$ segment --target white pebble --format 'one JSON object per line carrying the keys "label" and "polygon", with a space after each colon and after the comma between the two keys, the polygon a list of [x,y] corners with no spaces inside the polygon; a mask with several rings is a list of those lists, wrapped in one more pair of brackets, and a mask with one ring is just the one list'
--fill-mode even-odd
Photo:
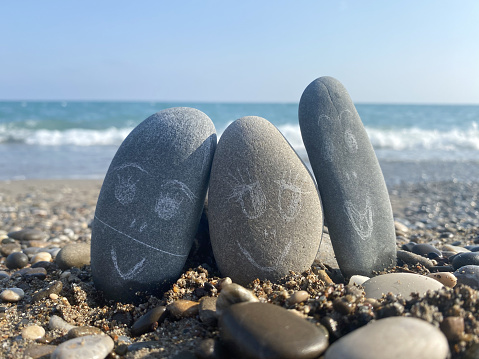
{"label": "white pebble", "polygon": [[68,323],[60,317],[56,315],[52,315],[50,319],[49,324],[49,328],[52,330],[58,329],[59,330],[68,331],[71,329],[77,327]]}
{"label": "white pebble", "polygon": [[52,256],[50,253],[46,252],[39,252],[33,256],[31,260],[31,264],[32,264],[43,261],[50,262],[52,261]]}
{"label": "white pebble", "polygon": [[51,355],[51,359],[69,359],[78,358],[101,359],[105,358],[114,348],[114,341],[107,335],[88,335],[71,339],[59,345]]}
{"label": "white pebble", "polygon": [[449,272],[440,272],[436,273],[431,273],[426,276],[435,279],[444,285],[448,287],[453,288],[457,283],[457,279],[455,275]]}
{"label": "white pebble", "polygon": [[36,325],[31,325],[24,328],[23,328],[22,332],[22,336],[25,340],[26,339],[34,340],[42,338],[45,336],[45,330],[43,327]]}
{"label": "white pebble", "polygon": [[22,289],[18,288],[9,288],[7,289],[6,289],[0,293],[0,299],[5,302],[17,302],[21,300],[24,296],[24,292]]}
{"label": "white pebble", "polygon": [[350,278],[349,283],[349,285],[354,285],[352,284],[361,285],[366,281],[370,279],[369,277],[360,275],[354,275]]}

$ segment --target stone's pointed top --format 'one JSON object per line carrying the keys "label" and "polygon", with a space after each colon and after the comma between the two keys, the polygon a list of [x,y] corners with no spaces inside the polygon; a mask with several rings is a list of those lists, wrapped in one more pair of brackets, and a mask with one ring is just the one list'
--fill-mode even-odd
{"label": "stone's pointed top", "polygon": [[219,142],[212,167],[209,200],[210,235],[215,258],[222,275],[231,277],[233,281],[244,285],[257,278],[274,280],[286,275],[292,270],[300,272],[309,268],[315,257],[322,233],[322,209],[316,186],[309,172],[282,134],[270,123],[261,117],[249,116],[233,122],[224,132]]}
{"label": "stone's pointed top", "polygon": [[388,193],[380,167],[367,134],[351,99],[343,85],[336,79],[329,77],[321,77],[312,82],[305,90],[299,103],[299,121],[302,136],[321,196],[325,215],[336,258],[342,272],[347,277],[357,274],[371,276],[374,271],[379,271],[394,265],[396,261],[395,229]]}
{"label": "stone's pointed top", "polygon": [[96,286],[109,298],[128,302],[141,300],[135,293],[158,294],[179,276],[189,253],[203,209],[212,161],[216,146],[216,135],[214,125],[207,115],[196,109],[180,107],[163,110],[151,116],[138,125],[123,142],[112,161],[103,183],[97,205],[92,229],[91,256],[92,275]]}

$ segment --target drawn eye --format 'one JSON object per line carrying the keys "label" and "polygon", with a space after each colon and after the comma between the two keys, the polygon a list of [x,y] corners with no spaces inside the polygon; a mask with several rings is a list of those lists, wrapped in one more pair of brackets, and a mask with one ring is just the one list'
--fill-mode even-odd
{"label": "drawn eye", "polygon": [[231,180],[229,184],[232,188],[232,192],[228,199],[229,200],[233,200],[239,204],[245,216],[249,219],[255,219],[260,217],[266,210],[266,198],[259,181],[252,181],[249,171],[246,170],[245,179],[238,168],[238,174],[236,177],[230,173],[229,176]]}
{"label": "drawn eye", "polygon": [[296,184],[299,174],[297,175],[293,183],[292,178],[291,170],[287,179],[284,175],[282,179],[274,182],[279,185],[278,200],[278,207],[282,218],[288,222],[294,219],[300,211],[302,207],[302,194],[307,192],[303,192],[301,188]]}
{"label": "drawn eye", "polygon": [[185,199],[192,202],[197,198],[194,194],[188,187],[185,183],[175,180],[170,180],[161,186],[162,191],[156,201],[154,210],[161,219],[165,220],[169,220],[177,215],[179,211],[180,206]]}
{"label": "drawn eye", "polygon": [[139,165],[135,163],[126,163],[120,166],[119,166],[112,171],[117,172],[117,182],[115,186],[114,193],[115,197],[122,205],[126,205],[130,204],[134,200],[136,192],[136,183],[138,183],[140,179],[138,173],[138,169],[141,174],[143,172],[148,174],[149,173]]}
{"label": "drawn eye", "polygon": [[350,129],[349,128],[345,131],[344,138],[348,151],[351,153],[356,153],[358,149],[358,145],[355,137]]}

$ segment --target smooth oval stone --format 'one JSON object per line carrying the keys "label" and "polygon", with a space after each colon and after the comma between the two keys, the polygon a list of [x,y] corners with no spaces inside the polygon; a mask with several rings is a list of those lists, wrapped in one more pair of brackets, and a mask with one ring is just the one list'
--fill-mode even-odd
{"label": "smooth oval stone", "polygon": [[21,275],[26,278],[30,278],[35,277],[42,280],[46,278],[47,272],[45,268],[39,267],[37,268],[26,268],[25,272]]}
{"label": "smooth oval stone", "polygon": [[25,295],[24,291],[20,288],[7,288],[0,293],[0,299],[5,302],[17,302],[23,299],[24,295]]}
{"label": "smooth oval stone", "polygon": [[111,163],[102,186],[97,205],[92,228],[92,274],[95,286],[111,299],[126,301],[139,301],[136,291],[160,295],[170,284],[178,279],[190,251],[203,209],[208,184],[211,165],[216,145],[216,133],[212,121],[201,111],[190,108],[171,108],[152,115],[137,126],[122,143]]}
{"label": "smooth oval stone", "polygon": [[60,251],[56,257],[55,261],[59,268],[65,270],[74,267],[80,268],[84,266],[90,264],[90,255],[91,257],[90,245],[87,243],[70,243],[63,247]]}
{"label": "smooth oval stone", "polygon": [[241,303],[229,307],[221,316],[219,320],[220,339],[239,357],[252,358],[316,358],[328,347],[328,332],[324,327],[315,325],[283,308],[272,304],[262,303]]}
{"label": "smooth oval stone", "polygon": [[421,255],[406,251],[402,250],[397,250],[397,258],[406,264],[411,265],[415,265],[419,263],[420,264],[429,269],[433,267],[435,265],[434,264],[430,259],[426,258]]}
{"label": "smooth oval stone", "polygon": [[22,329],[22,337],[25,339],[34,340],[42,338],[45,336],[45,330],[43,327],[36,325],[30,325]]}
{"label": "smooth oval stone", "polygon": [[63,285],[61,281],[53,281],[46,289],[42,289],[37,292],[33,295],[33,302],[37,302],[43,299],[50,297],[50,295],[54,294],[56,295],[60,294],[61,290],[63,289]]}
{"label": "smooth oval stone", "polygon": [[361,285],[365,282],[370,279],[370,277],[358,275],[354,275],[353,277],[352,275],[349,281],[349,285],[355,284],[356,285]]}
{"label": "smooth oval stone", "polygon": [[456,253],[465,253],[472,252],[468,249],[463,247],[450,245],[447,244],[443,246],[443,251],[450,251]]}
{"label": "smooth oval stone", "polygon": [[424,256],[426,256],[431,253],[437,254],[438,256],[442,256],[442,252],[438,249],[432,245],[427,243],[420,243],[412,247],[412,252],[419,255]]}
{"label": "smooth oval stone", "polygon": [[454,275],[457,279],[457,283],[467,285],[474,289],[479,290],[479,266],[475,265],[467,265],[461,267],[454,272]]}
{"label": "smooth oval stone", "polygon": [[297,291],[292,294],[291,297],[288,298],[287,303],[290,305],[298,304],[302,302],[304,302],[308,300],[310,296],[308,292],[304,290],[300,290],[302,291]]}
{"label": "smooth oval stone", "polygon": [[396,237],[392,210],[385,182],[371,143],[352,101],[343,85],[332,77],[321,77],[312,82],[303,92],[299,106],[299,122],[303,140],[318,186],[323,204],[324,213],[337,261],[344,276],[360,275],[371,276],[374,271],[379,271],[396,265]]}
{"label": "smooth oval stone", "polygon": [[195,316],[198,312],[199,308],[199,303],[195,301],[185,300],[180,299],[175,301],[167,306],[167,310],[170,316],[175,319],[179,319],[189,317]]}
{"label": "smooth oval stone", "polygon": [[52,315],[50,318],[49,323],[49,328],[52,330],[59,330],[67,332],[73,328],[77,327],[73,325],[72,325],[64,320],[60,317],[56,315]]}
{"label": "smooth oval stone", "polygon": [[479,265],[479,252],[468,252],[466,253],[460,253],[454,256],[452,260],[452,265],[455,270],[459,269],[461,267],[468,265]]}
{"label": "smooth oval stone", "polygon": [[11,243],[3,244],[0,248],[0,253],[3,254],[1,255],[6,257],[9,255],[15,252],[20,252],[22,251],[21,246],[19,243],[13,242],[15,243]]}
{"label": "smooth oval stone", "polygon": [[448,356],[449,348],[447,340],[443,333],[437,328],[425,321],[420,319],[407,317],[388,317],[390,318],[381,319],[364,326],[344,336],[337,341],[326,351],[325,359],[381,359],[385,358],[392,359],[415,358],[444,359]]}
{"label": "smooth oval stone", "polygon": [[51,355],[51,359],[67,359],[80,358],[99,359],[103,359],[114,349],[114,341],[107,335],[90,335],[88,336],[83,336],[68,340],[58,346]]}
{"label": "smooth oval stone", "polygon": [[43,232],[37,230],[31,229],[25,229],[21,230],[8,233],[8,237],[18,240],[23,241],[43,241],[47,239],[48,235]]}
{"label": "smooth oval stone", "polygon": [[99,329],[99,328],[91,326],[81,326],[79,327],[75,327],[69,330],[67,334],[68,338],[72,339],[73,338],[90,335],[99,335],[104,333]]}
{"label": "smooth oval stone", "polygon": [[14,252],[7,256],[7,257],[5,261],[5,265],[10,269],[17,269],[25,267],[28,263],[29,262],[28,257],[27,255],[21,252]]}
{"label": "smooth oval stone", "polygon": [[134,336],[138,336],[148,332],[154,330],[153,326],[156,323],[160,324],[166,317],[166,306],[159,306],[154,308],[136,320],[136,321],[131,328],[131,334]]}
{"label": "smooth oval stone", "polygon": [[45,262],[50,262],[52,261],[52,257],[50,253],[46,252],[39,252],[32,257],[30,262],[33,264],[44,261]]}
{"label": "smooth oval stone", "polygon": [[452,288],[456,285],[457,281],[457,279],[454,274],[453,274],[449,272],[442,272],[438,273],[431,273],[426,276],[432,278],[433,278],[441,283],[445,286]]}
{"label": "smooth oval stone", "polygon": [[287,275],[291,270],[299,272],[309,269],[314,260],[321,240],[323,220],[320,198],[312,176],[291,146],[274,125],[260,117],[250,116],[234,121],[223,133],[218,144],[212,166],[208,205],[211,242],[216,262],[222,275],[231,277],[234,282],[244,285],[257,278],[275,280]]}
{"label": "smooth oval stone", "polygon": [[375,298],[381,298],[383,294],[386,294],[390,292],[396,295],[400,295],[406,299],[410,299],[413,292],[423,295],[429,290],[437,290],[443,287],[441,283],[434,279],[421,275],[409,273],[388,273],[371,278],[362,284],[366,295],[366,297]]}
{"label": "smooth oval stone", "polygon": [[236,283],[232,283],[223,287],[218,297],[216,304],[217,313],[221,314],[223,310],[234,304],[246,302],[258,302],[259,300],[253,293],[253,292]]}

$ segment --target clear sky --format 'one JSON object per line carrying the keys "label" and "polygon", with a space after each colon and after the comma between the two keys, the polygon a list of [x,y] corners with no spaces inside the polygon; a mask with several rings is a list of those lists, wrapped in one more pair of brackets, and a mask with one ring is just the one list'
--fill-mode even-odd
{"label": "clear sky", "polygon": [[326,75],[336,77],[346,86],[355,102],[404,103],[479,103],[479,0],[335,1],[248,1],[197,1],[46,0],[0,1],[0,100],[134,100],[224,102],[298,102],[304,88],[315,78]]}

